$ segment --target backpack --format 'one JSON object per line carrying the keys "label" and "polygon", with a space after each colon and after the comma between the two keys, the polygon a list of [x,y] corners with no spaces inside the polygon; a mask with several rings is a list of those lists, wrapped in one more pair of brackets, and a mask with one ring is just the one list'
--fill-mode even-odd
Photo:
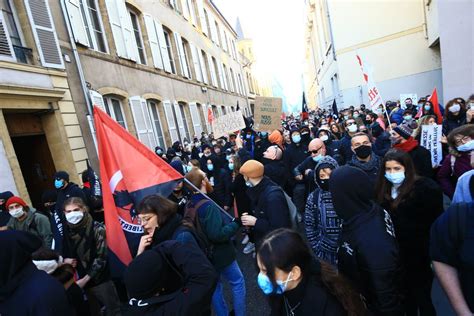
{"label": "backpack", "polygon": [[185,227],[179,231],[188,230],[195,238],[199,246],[208,259],[212,261],[214,250],[214,246],[212,242],[208,238],[204,231],[203,231],[199,216],[197,213],[198,209],[206,203],[211,201],[204,199],[195,204],[191,201],[188,201],[185,207],[184,215],[183,220],[188,223],[192,225],[194,229],[192,229]]}
{"label": "backpack", "polygon": [[280,186],[276,185],[275,186],[271,188],[267,194],[268,194],[275,190],[279,190],[284,194],[287,204],[289,211],[290,220],[292,229],[296,230],[298,229],[298,225],[297,214],[298,214],[297,209],[291,198],[288,195]]}

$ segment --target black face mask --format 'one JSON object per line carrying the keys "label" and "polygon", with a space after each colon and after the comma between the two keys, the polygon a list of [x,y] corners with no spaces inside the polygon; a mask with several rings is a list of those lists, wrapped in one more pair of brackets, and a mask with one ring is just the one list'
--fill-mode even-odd
{"label": "black face mask", "polygon": [[362,159],[364,159],[371,155],[372,150],[371,146],[366,145],[362,145],[354,149],[356,156]]}
{"label": "black face mask", "polygon": [[321,189],[325,191],[329,191],[329,179],[319,179],[318,183]]}

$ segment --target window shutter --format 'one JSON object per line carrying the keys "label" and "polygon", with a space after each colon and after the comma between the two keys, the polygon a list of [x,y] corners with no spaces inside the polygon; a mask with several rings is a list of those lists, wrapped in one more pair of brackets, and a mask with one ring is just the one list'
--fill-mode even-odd
{"label": "window shutter", "polygon": [[181,137],[181,141],[183,144],[185,136],[187,139],[186,131],[184,125],[184,121],[183,114],[181,111],[181,109],[177,101],[174,101],[173,105],[176,116],[176,120],[178,124],[179,132]]}
{"label": "window shutter", "polygon": [[85,22],[82,15],[80,5],[80,0],[66,0],[66,6],[75,41],[83,45],[90,47],[92,43],[90,43],[88,38],[87,33],[85,26]]}
{"label": "window shutter", "polygon": [[221,38],[221,46],[224,51],[227,51],[226,39],[225,30],[223,25],[222,24],[220,28]]}
{"label": "window shutter", "polygon": [[159,21],[155,20],[154,22],[157,36],[160,47],[162,60],[163,62],[164,70],[169,73],[173,72],[172,71],[170,60],[169,58],[167,46],[162,25]]}
{"label": "window shutter", "polygon": [[25,4],[29,18],[42,65],[46,67],[59,68],[63,69],[64,67],[63,61],[58,42],[57,36],[47,0],[25,0]]}
{"label": "window shutter", "polygon": [[198,136],[201,135],[202,129],[201,123],[200,116],[198,111],[196,102],[193,102],[189,103],[190,113],[191,111],[191,117],[194,129],[194,134]]}
{"label": "window shutter", "polygon": [[207,84],[209,83],[205,61],[201,50],[197,49],[197,52],[201,69],[202,72],[203,82]]}
{"label": "window shutter", "polygon": [[178,134],[172,107],[171,103],[169,100],[165,100],[164,102],[163,100],[163,105],[165,112],[166,119],[168,124],[168,129],[170,134],[171,142],[172,143],[179,140],[179,136]]}
{"label": "window shutter", "polygon": [[184,46],[181,37],[179,33],[174,33],[174,35],[178,52],[181,68],[183,77],[190,78],[189,72],[188,69],[186,57],[184,51]]}
{"label": "window shutter", "polygon": [[0,10],[0,60],[11,61],[16,61],[15,55],[10,38],[8,31],[8,28],[5,22],[3,16],[3,14]]}
{"label": "window shutter", "polygon": [[222,71],[223,75],[224,85],[225,90],[229,91],[229,88],[227,80],[228,74],[227,75],[227,70],[224,64],[222,64]]}
{"label": "window shutter", "polygon": [[155,67],[160,69],[164,69],[163,62],[161,54],[161,50],[153,18],[149,15],[144,15],[144,20],[148,36],[150,47],[152,54],[153,62]]}
{"label": "window shutter", "polygon": [[135,61],[139,60],[139,56],[138,49],[132,24],[130,14],[126,7],[124,0],[118,0],[117,3],[119,11],[121,23],[125,44],[127,54],[127,58]]}
{"label": "window shutter", "polygon": [[224,79],[223,74],[222,65],[221,63],[217,62],[218,78],[219,76],[220,87],[223,89],[225,89]]}
{"label": "window shutter", "polygon": [[96,91],[92,90],[89,90],[89,94],[91,99],[92,105],[97,107],[101,109],[102,111],[107,112],[105,106],[104,102],[103,97],[101,94]]}
{"label": "window shutter", "polygon": [[191,0],[187,0],[188,6],[189,6],[190,14],[191,21],[194,26],[197,26],[197,20],[196,13],[194,9],[193,1]]}
{"label": "window shutter", "polygon": [[139,140],[148,147],[152,149],[156,146],[156,142],[150,117],[147,108],[146,101],[138,96],[134,96],[129,98],[129,102],[131,108],[137,134]]}
{"label": "window shutter", "polygon": [[189,10],[187,4],[187,0],[181,0],[182,9],[182,13],[184,18],[189,21],[190,19],[190,15]]}
{"label": "window shutter", "polygon": [[110,22],[118,56],[135,61],[137,60],[138,52],[131,21],[130,15],[123,0],[106,0],[106,4]]}
{"label": "window shutter", "polygon": [[122,32],[121,21],[119,10],[116,4],[116,0],[106,0],[106,4],[108,16],[110,21],[112,32],[118,56],[122,57],[127,58],[127,50],[125,46],[125,42],[124,37]]}
{"label": "window shutter", "polygon": [[192,58],[196,75],[196,79],[201,82],[203,81],[202,71],[201,66],[199,60],[198,54],[198,50],[196,48],[193,44],[189,43],[191,51]]}
{"label": "window shutter", "polygon": [[218,45],[217,32],[216,25],[215,27],[214,17],[209,12],[208,17],[209,21],[211,30],[211,37],[212,41]]}
{"label": "window shutter", "polygon": [[205,35],[209,35],[206,33],[208,33],[207,22],[205,17],[204,10],[203,0],[197,0],[197,6],[199,18],[200,20],[201,30]]}
{"label": "window shutter", "polygon": [[207,56],[208,58],[208,62],[210,69],[211,78],[212,84],[213,86],[218,87],[217,79],[215,71],[214,63],[213,62],[211,55],[208,54]]}

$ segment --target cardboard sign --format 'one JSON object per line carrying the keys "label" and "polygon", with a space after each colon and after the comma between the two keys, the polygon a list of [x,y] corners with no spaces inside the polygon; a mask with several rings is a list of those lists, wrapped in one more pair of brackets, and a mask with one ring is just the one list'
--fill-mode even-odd
{"label": "cardboard sign", "polygon": [[406,94],[400,94],[400,103],[402,107],[402,108],[406,109],[405,101],[407,98],[411,98],[412,100],[412,104],[416,105],[418,102],[418,97],[416,93],[408,93]]}
{"label": "cardboard sign", "polygon": [[242,129],[246,127],[243,117],[242,113],[239,109],[239,111],[232,112],[228,114],[220,116],[216,118],[212,122],[212,128],[214,136],[216,139],[222,136],[227,136],[229,133],[237,131]]}
{"label": "cardboard sign", "polygon": [[265,131],[270,132],[281,127],[282,103],[282,98],[264,97],[258,97],[255,99],[254,116],[254,129],[258,131]]}
{"label": "cardboard sign", "polygon": [[432,166],[435,167],[440,165],[442,158],[442,147],[441,143],[442,129],[442,125],[423,125],[422,128],[420,141],[420,145],[425,148],[429,150],[431,154]]}

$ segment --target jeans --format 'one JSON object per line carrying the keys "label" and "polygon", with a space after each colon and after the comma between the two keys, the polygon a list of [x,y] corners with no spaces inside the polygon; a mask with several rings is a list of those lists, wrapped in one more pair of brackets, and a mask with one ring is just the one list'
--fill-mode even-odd
{"label": "jeans", "polygon": [[220,272],[220,276],[214,293],[212,299],[212,304],[214,311],[217,316],[228,316],[229,312],[228,308],[223,296],[223,286],[222,279],[224,278],[228,281],[230,285],[232,290],[234,311],[236,316],[244,316],[246,313],[246,291],[244,278],[242,273],[235,259],[230,265],[226,267]]}
{"label": "jeans", "polygon": [[292,199],[299,213],[302,214],[304,213],[305,205],[305,193],[306,189],[304,184],[299,183],[295,185],[293,189],[293,197]]}
{"label": "jeans", "polygon": [[91,309],[91,315],[101,315],[100,311],[101,305],[105,307],[106,311],[105,315],[110,316],[121,315],[120,307],[120,303],[117,292],[115,286],[112,281],[107,281],[98,285],[88,289],[86,291]]}

